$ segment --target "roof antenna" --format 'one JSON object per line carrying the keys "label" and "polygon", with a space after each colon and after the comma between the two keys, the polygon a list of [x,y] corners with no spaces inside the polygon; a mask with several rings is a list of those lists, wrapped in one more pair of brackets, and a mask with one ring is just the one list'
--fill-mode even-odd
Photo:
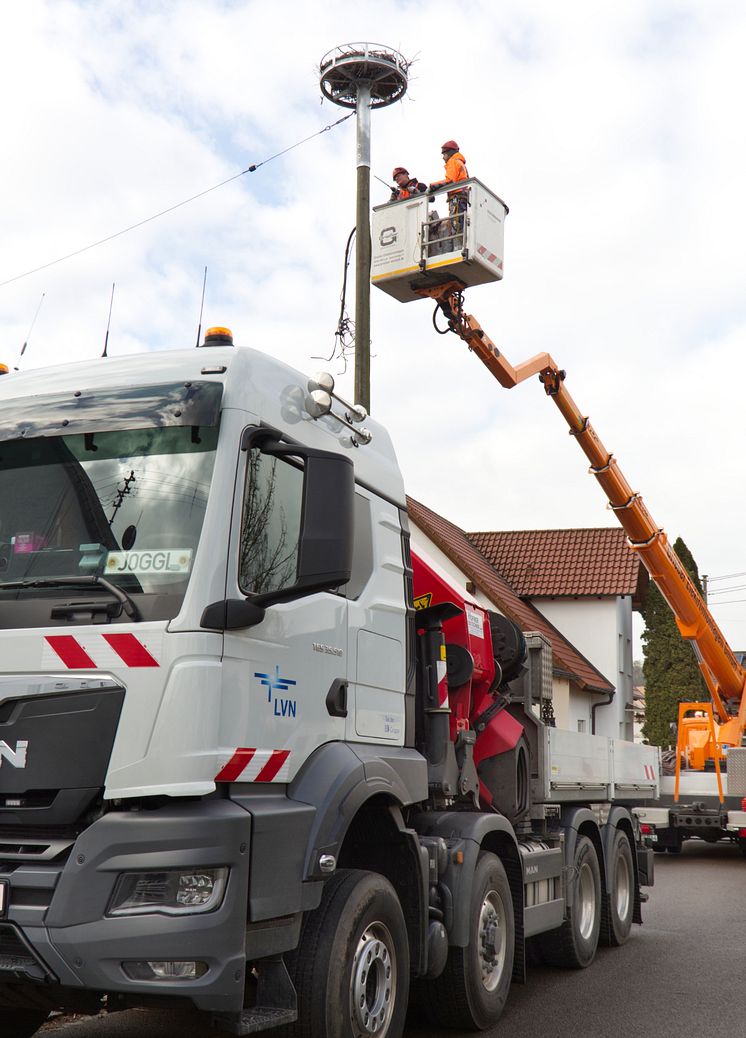
{"label": "roof antenna", "polygon": [[[30,326],[25,340],[22,346],[19,356],[19,363],[27,348],[30,337],[38,316],[45,297],[45,293],[42,293],[40,300]],[[18,370],[17,366],[15,370]]]}
{"label": "roof antenna", "polygon": [[196,347],[200,348],[201,331],[206,288],[207,270],[207,266],[205,266],[204,271],[203,285],[199,319],[197,336]]}
{"label": "roof antenna", "polygon": [[105,341],[102,357],[108,357],[108,344],[112,310],[115,286],[114,282],[112,286],[110,304],[106,330]]}

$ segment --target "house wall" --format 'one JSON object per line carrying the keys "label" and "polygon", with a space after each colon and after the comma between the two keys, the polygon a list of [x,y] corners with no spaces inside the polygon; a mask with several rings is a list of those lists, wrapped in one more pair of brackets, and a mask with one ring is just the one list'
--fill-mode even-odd
{"label": "house wall", "polygon": [[[586,694],[567,678],[553,676],[553,708],[557,727],[577,731],[577,719],[585,719],[585,731],[590,732],[590,708],[592,703],[599,700],[600,696]],[[454,585],[464,592],[467,598],[471,597],[477,604],[486,609],[501,612],[498,606],[478,588],[474,594],[470,596],[464,591],[468,578],[434,542],[413,523],[411,523],[411,544],[413,551],[418,554],[434,568],[441,570]]]}
{"label": "house wall", "polygon": [[[595,734],[633,740],[633,713],[628,708],[632,703],[632,604],[630,596],[619,596],[614,598],[533,598],[532,603],[614,686],[616,691],[612,703],[597,708],[595,719]],[[586,731],[592,731],[590,714],[584,715],[582,703],[577,702],[577,709],[571,709],[570,726],[574,728],[578,720],[586,720]]]}
{"label": "house wall", "polygon": [[571,688],[569,679],[560,678],[555,676],[553,679],[553,699],[552,703],[556,726],[562,729],[575,730],[575,726],[571,724],[572,709],[571,711]]}

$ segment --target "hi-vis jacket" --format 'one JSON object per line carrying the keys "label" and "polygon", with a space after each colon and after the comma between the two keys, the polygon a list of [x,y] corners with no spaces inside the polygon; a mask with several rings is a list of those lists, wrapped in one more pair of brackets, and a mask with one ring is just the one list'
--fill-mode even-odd
{"label": "hi-vis jacket", "polygon": [[462,153],[457,152],[448,158],[445,164],[445,179],[434,183],[434,187],[440,186],[446,183],[464,180],[469,178],[468,171],[465,162],[465,158]]}

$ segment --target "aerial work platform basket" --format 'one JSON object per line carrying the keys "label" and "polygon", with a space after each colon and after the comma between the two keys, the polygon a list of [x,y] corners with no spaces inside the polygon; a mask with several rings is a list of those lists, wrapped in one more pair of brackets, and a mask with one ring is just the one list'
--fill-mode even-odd
{"label": "aerial work platform basket", "polygon": [[418,194],[408,199],[373,207],[372,228],[371,282],[401,302],[422,298],[417,289],[433,287],[457,279],[466,287],[498,281],[503,275],[504,220],[508,212],[507,205],[475,178],[441,187],[432,194]]}

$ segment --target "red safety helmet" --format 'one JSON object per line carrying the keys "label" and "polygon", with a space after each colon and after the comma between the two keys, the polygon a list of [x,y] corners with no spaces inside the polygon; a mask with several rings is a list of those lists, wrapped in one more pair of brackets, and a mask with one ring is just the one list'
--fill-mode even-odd
{"label": "red safety helmet", "polygon": [[441,147],[442,151],[448,150],[459,151],[459,147],[457,143],[453,140],[447,140]]}
{"label": "red safety helmet", "polygon": [[408,172],[405,168],[401,167],[397,167],[393,170],[392,177],[395,179],[398,175],[403,174],[409,176]]}

